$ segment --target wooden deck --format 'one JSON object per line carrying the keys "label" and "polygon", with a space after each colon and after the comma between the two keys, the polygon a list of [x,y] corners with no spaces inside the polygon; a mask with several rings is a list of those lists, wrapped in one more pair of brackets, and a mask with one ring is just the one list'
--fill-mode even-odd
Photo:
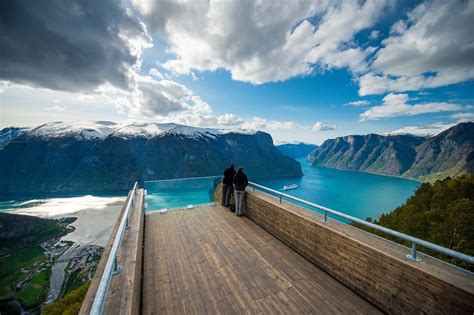
{"label": "wooden deck", "polygon": [[171,313],[175,314],[192,313],[198,314],[259,313],[276,313],[299,314],[303,313],[324,314],[374,314],[380,311],[245,217],[237,217],[228,210],[220,206],[204,206],[189,210],[177,210],[162,214],[148,214],[145,219],[145,238],[142,301],[142,314]]}

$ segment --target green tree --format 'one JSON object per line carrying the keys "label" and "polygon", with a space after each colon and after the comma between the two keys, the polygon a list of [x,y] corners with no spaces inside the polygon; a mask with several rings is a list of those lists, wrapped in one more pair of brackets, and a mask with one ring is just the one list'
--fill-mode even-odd
{"label": "green tree", "polygon": [[[466,175],[456,178],[448,178],[432,183],[422,183],[413,196],[407,199],[404,205],[387,214],[382,215],[379,219],[372,221],[379,225],[408,234],[469,255],[474,255],[474,175]],[[474,266],[441,254],[425,249],[421,251],[467,269],[474,271]],[[361,228],[408,246],[411,244],[357,224],[353,224]]]}
{"label": "green tree", "polygon": [[43,315],[69,315],[78,314],[83,301],[90,285],[90,280],[76,289],[70,292],[62,298],[51,304],[45,305],[41,313]]}

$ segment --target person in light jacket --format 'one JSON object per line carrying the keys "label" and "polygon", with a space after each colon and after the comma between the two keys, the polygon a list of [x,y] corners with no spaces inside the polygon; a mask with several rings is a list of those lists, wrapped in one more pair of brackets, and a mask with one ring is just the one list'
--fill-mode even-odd
{"label": "person in light jacket", "polygon": [[248,184],[248,179],[244,172],[243,173],[243,168],[239,168],[236,175],[234,176],[235,196],[235,202],[236,212],[237,216],[242,216],[244,212],[244,211],[245,189]]}
{"label": "person in light jacket", "polygon": [[235,173],[235,169],[233,163],[229,168],[225,169],[224,174],[222,189],[222,196],[221,205],[226,207],[230,207],[230,202],[233,189],[233,182]]}

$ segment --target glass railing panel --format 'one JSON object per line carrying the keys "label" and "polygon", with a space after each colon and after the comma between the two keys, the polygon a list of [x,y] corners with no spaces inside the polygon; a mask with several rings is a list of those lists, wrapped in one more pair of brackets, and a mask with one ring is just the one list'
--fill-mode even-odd
{"label": "glass railing panel", "polygon": [[146,212],[155,211],[160,211],[164,209],[173,209],[206,204],[212,203],[215,190],[222,178],[221,176],[212,176],[210,177],[173,179],[150,181],[146,181],[144,186],[147,192],[145,199]]}

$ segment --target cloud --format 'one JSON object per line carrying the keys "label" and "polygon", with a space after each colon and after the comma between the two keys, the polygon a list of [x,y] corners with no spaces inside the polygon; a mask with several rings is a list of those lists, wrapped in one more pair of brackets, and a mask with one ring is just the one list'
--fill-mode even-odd
{"label": "cloud", "polygon": [[228,128],[232,127],[241,128],[242,124],[244,120],[236,115],[232,114],[228,114],[218,115],[197,113],[192,111],[188,111],[173,116],[164,118],[163,121],[171,121],[182,124],[199,127],[212,127],[214,128],[219,127],[224,128]]}
{"label": "cloud", "polygon": [[358,106],[356,107],[365,106],[371,103],[365,100],[357,100],[359,101],[354,101],[346,103],[345,105]]}
{"label": "cloud", "polygon": [[335,130],[336,128],[336,126],[334,125],[328,125],[324,124],[321,122],[317,122],[313,125],[312,130],[313,131],[324,131]]}
{"label": "cloud", "polygon": [[370,41],[371,40],[374,40],[378,38],[380,34],[380,31],[376,30],[372,30],[369,36]]}
{"label": "cloud", "polygon": [[226,114],[218,116],[217,117],[217,121],[218,125],[227,126],[236,126],[241,125],[244,121],[243,119],[234,114]]}
{"label": "cloud", "polygon": [[474,2],[457,0],[449,1],[438,1],[425,1],[409,13],[406,20],[400,20],[391,27],[391,35],[383,41],[383,47],[377,51],[371,66],[372,71],[360,78],[360,95],[379,94],[389,91],[407,91],[438,87],[466,81],[474,78],[474,31]]}
{"label": "cloud", "polygon": [[418,104],[412,105],[408,104],[409,98],[407,94],[398,94],[392,93],[384,96],[382,105],[375,106],[363,112],[360,116],[360,121],[369,120],[375,120],[385,118],[401,116],[412,116],[421,114],[462,110],[466,108],[457,104],[442,102],[435,102]]}
{"label": "cloud", "polygon": [[474,121],[474,112],[470,112],[468,113],[459,113],[451,115],[450,114],[450,118],[455,119],[458,123],[461,122],[465,122]]}
{"label": "cloud", "polygon": [[220,115],[214,115],[211,106],[190,90],[184,86],[176,82],[164,79],[158,80],[150,76],[141,76],[137,75],[135,79],[136,86],[132,92],[122,91],[118,89],[112,88],[103,91],[103,94],[108,96],[111,101],[115,103],[118,111],[122,114],[133,120],[148,120],[162,122],[167,122],[171,121],[191,126],[206,127],[231,127],[260,130],[277,130],[284,129],[303,128],[302,126],[290,121],[283,121],[269,120],[259,117],[254,117],[248,120],[231,113],[227,113]]}
{"label": "cloud", "polygon": [[0,51],[0,80],[57,90],[74,91],[90,91],[105,83],[125,89],[130,87],[131,74],[140,66],[142,50],[151,46],[151,39],[147,34],[145,25],[128,10],[122,7],[119,1],[110,0],[92,1],[71,0],[66,2],[57,1],[4,0],[0,12],[0,39],[2,47]]}
{"label": "cloud", "polygon": [[114,89],[103,92],[108,95],[116,102],[118,111],[133,118],[144,117],[163,117],[178,113],[187,112],[191,112],[204,115],[212,112],[211,107],[204,101],[183,85],[170,80],[157,80],[149,76],[135,76],[136,87],[130,93],[126,91],[125,92]]}
{"label": "cloud", "polygon": [[290,121],[283,121],[269,120],[259,117],[253,117],[252,119],[248,121],[244,121],[242,124],[242,128],[247,129],[270,130],[291,129],[296,128],[300,128],[301,126],[300,125]]}
{"label": "cloud", "polygon": [[54,105],[56,106],[48,107],[47,110],[54,111],[58,111],[62,112],[66,110],[67,108],[67,106],[63,105]]}
{"label": "cloud", "polygon": [[152,68],[149,71],[149,75],[150,75],[158,79],[162,79],[164,78],[162,73],[157,70],[158,69]]}
{"label": "cloud", "polygon": [[331,2],[327,1],[297,0],[290,3],[277,1],[193,1],[189,2],[167,1],[142,1],[134,0],[134,5],[141,13],[150,29],[166,41],[169,46],[168,51],[173,57],[162,64],[164,68],[179,74],[190,74],[193,70],[202,71],[214,71],[220,68],[228,70],[233,79],[258,84],[274,81],[283,81],[296,76],[312,74],[315,70],[348,67],[356,72],[366,71],[366,59],[375,49],[371,47],[363,49],[354,44],[354,37],[359,31],[371,27],[379,18],[390,1],[370,0],[364,2],[354,1]]}
{"label": "cloud", "polygon": [[0,94],[2,94],[10,85],[8,81],[0,80]]}

